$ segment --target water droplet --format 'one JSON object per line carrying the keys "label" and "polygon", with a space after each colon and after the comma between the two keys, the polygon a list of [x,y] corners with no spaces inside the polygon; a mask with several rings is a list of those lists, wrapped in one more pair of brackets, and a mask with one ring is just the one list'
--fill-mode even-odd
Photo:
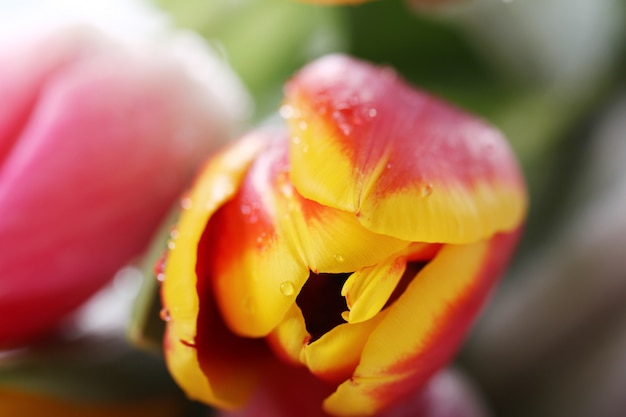
{"label": "water droplet", "polygon": [[255,214],[253,214],[248,217],[248,222],[251,224],[253,224],[257,222],[258,220],[258,216]]}
{"label": "water droplet", "polygon": [[169,240],[167,244],[168,249],[173,250],[175,249],[176,245],[174,241],[173,240]]}
{"label": "water droplet", "polygon": [[286,281],[280,284],[280,292],[285,296],[290,296],[294,293],[295,289],[294,284],[290,281]]}
{"label": "water droplet", "polygon": [[309,149],[308,145],[305,145],[302,150],[303,153],[307,153]]}
{"label": "water droplet", "polygon": [[293,107],[289,105],[284,105],[280,107],[279,112],[280,116],[286,119],[293,117],[295,112]]}
{"label": "water droplet", "polygon": [[392,164],[390,163],[389,162],[386,166],[386,169],[391,169],[392,168]]}
{"label": "water droplet", "polygon": [[335,261],[340,262],[344,262],[345,260],[344,256],[343,256],[339,254],[335,254],[334,256],[333,254],[333,259],[334,257]]}
{"label": "water droplet", "polygon": [[306,130],[308,126],[306,121],[301,121],[298,123],[298,127],[303,131]]}
{"label": "water droplet", "polygon": [[368,116],[371,118],[373,118],[377,116],[377,110],[374,108],[370,108],[368,112]]}
{"label": "water droplet", "polygon": [[427,184],[423,186],[421,192],[422,197],[426,197],[432,194],[433,190],[433,188],[431,184]]}
{"label": "water droplet", "polygon": [[162,283],[165,281],[165,274],[163,273],[158,273],[156,276],[156,278],[157,282]]}
{"label": "water droplet", "polygon": [[186,198],[182,198],[180,203],[182,208],[186,210],[191,208],[193,204],[191,199],[188,197],[184,197]]}
{"label": "water droplet", "polygon": [[171,319],[170,313],[168,309],[165,307],[163,307],[160,311],[159,315],[162,320],[166,322],[169,322]]}
{"label": "water droplet", "polygon": [[156,263],[155,263],[153,271],[155,275],[163,274],[165,270],[167,259],[166,253],[163,253]]}
{"label": "water droplet", "polygon": [[178,238],[180,235],[179,231],[175,228],[172,228],[170,232],[170,238],[174,240]]}
{"label": "water droplet", "polygon": [[252,208],[248,205],[247,204],[243,204],[240,209],[242,214],[247,215],[248,215],[252,212]]}
{"label": "water droplet", "polygon": [[301,140],[300,137],[296,136],[295,135],[292,139],[292,143],[296,145],[300,144]]}

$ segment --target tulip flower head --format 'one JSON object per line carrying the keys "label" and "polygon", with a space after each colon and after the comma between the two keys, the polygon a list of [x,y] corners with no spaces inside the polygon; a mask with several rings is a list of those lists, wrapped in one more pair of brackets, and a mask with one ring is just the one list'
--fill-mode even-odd
{"label": "tulip flower head", "polygon": [[[0,95],[4,107],[0,115],[0,247],[0,347],[12,346],[26,342],[48,331],[112,278],[117,270],[144,250],[156,228],[191,178],[195,168],[212,147],[226,140],[234,119],[238,119],[240,110],[233,111],[215,92],[215,85],[207,86],[192,76],[181,60],[174,59],[162,49],[137,48],[115,41],[92,29],[71,27],[58,30],[0,49]],[[203,65],[212,60],[197,50],[195,70],[208,73],[228,86],[221,74],[225,69]]]}
{"label": "tulip flower head", "polygon": [[162,291],[166,320],[165,352],[170,371],[190,397],[227,409],[241,408],[258,389],[274,385],[273,379],[290,380],[300,392],[297,399],[281,396],[302,415],[362,416],[376,414],[412,394],[451,359],[512,251],[526,210],[525,186],[514,158],[501,134],[486,124],[406,84],[390,68],[380,68],[339,54],[323,58],[302,69],[285,87],[285,100],[280,112],[289,128],[256,130],[208,161],[190,192],[183,200],[183,211],[169,246]]}

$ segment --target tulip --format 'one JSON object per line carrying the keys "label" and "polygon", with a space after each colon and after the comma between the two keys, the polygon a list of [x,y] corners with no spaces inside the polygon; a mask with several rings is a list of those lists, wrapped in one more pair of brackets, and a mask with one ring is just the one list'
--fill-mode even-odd
{"label": "tulip", "polygon": [[[194,56],[197,71],[206,71],[214,84],[206,85],[173,55],[116,43],[98,32],[85,28],[61,29],[46,36],[22,42],[0,51],[0,96],[4,105],[0,117],[0,281],[0,347],[13,346],[40,336],[58,323],[111,278],[115,271],[142,251],[159,223],[188,182],[198,163],[211,148],[228,137],[230,127],[239,110],[219,98],[225,70],[212,63],[215,59],[198,49]],[[194,42],[185,37],[185,46]]]}
{"label": "tulip", "polygon": [[276,379],[293,379],[297,394],[278,395],[284,401],[296,402],[306,415],[362,416],[374,414],[391,407],[418,390],[453,357],[514,247],[526,209],[525,186],[514,158],[504,139],[495,129],[404,83],[395,72],[340,55],[331,55],[306,66],[287,84],[281,113],[289,128],[256,130],[208,160],[188,195],[182,201],[183,210],[169,245],[162,288],[163,316],[167,322],[164,347],[169,370],[189,397],[226,409],[242,407],[256,390]]}

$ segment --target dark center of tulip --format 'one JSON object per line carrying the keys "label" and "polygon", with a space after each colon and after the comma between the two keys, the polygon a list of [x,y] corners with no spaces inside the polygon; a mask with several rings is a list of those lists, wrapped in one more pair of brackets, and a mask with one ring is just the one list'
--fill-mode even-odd
{"label": "dark center of tulip", "polygon": [[345,298],[341,296],[341,290],[350,273],[341,273],[337,274],[321,273],[318,274],[311,272],[309,277],[296,299],[296,303],[300,308],[304,317],[307,331],[311,336],[311,342],[316,340],[336,326],[345,322],[341,316],[342,312],[348,310]]}
{"label": "dark center of tulip", "polygon": [[[346,322],[341,316],[348,308],[345,298],[341,294],[342,287],[352,273],[343,273],[335,274],[311,272],[295,301],[301,310],[305,320],[306,330],[311,336],[310,342],[314,342],[336,326]],[[412,280],[428,262],[419,261],[407,262],[406,270],[384,307],[386,308],[399,298]]]}

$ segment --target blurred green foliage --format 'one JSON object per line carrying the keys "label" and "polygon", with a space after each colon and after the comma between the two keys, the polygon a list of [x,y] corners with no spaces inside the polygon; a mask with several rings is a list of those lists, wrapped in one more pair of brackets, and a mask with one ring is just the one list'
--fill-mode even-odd
{"label": "blurred green foliage", "polygon": [[173,0],[155,0],[158,5],[170,13],[174,21],[179,25],[193,30],[199,33],[220,50],[254,96],[257,107],[256,115],[257,120],[276,110],[282,97],[282,86],[286,78],[307,62],[326,53],[346,50],[345,10],[282,0],[189,0],[185,1]]}
{"label": "blurred green foliage", "polygon": [[170,14],[178,25],[197,31],[221,51],[250,90],[257,105],[255,122],[276,114],[281,98],[283,84],[296,70],[311,60],[326,53],[343,52],[380,64],[392,66],[410,82],[488,120],[503,131],[517,153],[528,180],[533,208],[530,215],[527,239],[532,245],[534,230],[540,230],[554,220],[564,187],[555,187],[570,164],[566,144],[569,134],[580,127],[577,121],[607,95],[612,79],[591,88],[587,94],[558,90],[508,72],[490,60],[488,48],[476,41],[459,21],[434,14],[417,14],[402,0],[373,1],[357,6],[328,7],[283,0],[154,0]]}

